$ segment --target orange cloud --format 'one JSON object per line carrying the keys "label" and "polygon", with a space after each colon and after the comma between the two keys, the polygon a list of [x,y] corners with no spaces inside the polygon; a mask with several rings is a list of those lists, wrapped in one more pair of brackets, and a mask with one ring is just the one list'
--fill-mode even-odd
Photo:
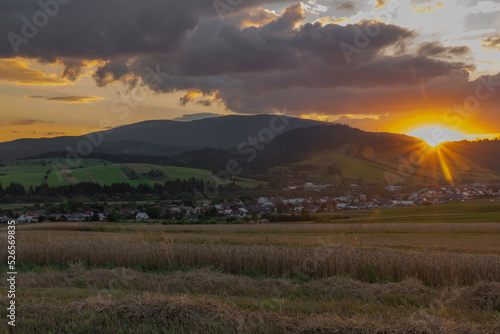
{"label": "orange cloud", "polygon": [[217,101],[217,92],[212,93],[210,94],[204,93],[200,91],[187,91],[184,96],[180,97],[179,103],[184,106],[189,102],[193,102],[196,98],[201,96],[205,98],[200,100],[196,101],[197,104],[200,104],[206,106],[210,106],[212,103]]}
{"label": "orange cloud", "polygon": [[97,96],[55,96],[51,97],[41,96],[26,96],[26,98],[41,99],[54,102],[75,103],[86,103],[93,100],[100,100],[104,98]]}
{"label": "orange cloud", "polygon": [[499,35],[492,37],[487,38],[481,43],[483,47],[492,48],[498,48],[496,49],[500,50],[500,33]]}
{"label": "orange cloud", "polygon": [[387,2],[387,0],[376,0],[377,4],[376,2],[375,8],[381,8],[385,6]]}
{"label": "orange cloud", "polygon": [[25,126],[39,124],[53,124],[53,122],[45,121],[41,120],[25,119],[24,120],[14,121],[8,125],[23,126]]}
{"label": "orange cloud", "polygon": [[345,18],[333,19],[333,21],[330,17],[326,16],[321,18],[314,22],[318,22],[324,25],[325,24],[337,24],[347,20],[347,18],[343,17]]}
{"label": "orange cloud", "polygon": [[445,5],[445,3],[443,2],[437,2],[435,7],[434,8],[430,6],[424,7],[420,7],[417,5],[413,5],[411,6],[413,13],[417,14],[422,13],[435,11],[439,9]]}
{"label": "orange cloud", "polygon": [[18,84],[37,85],[65,85],[70,83],[70,81],[61,78],[55,75],[48,75],[44,72],[40,70],[36,70],[29,68],[29,64],[23,60],[11,59],[0,59],[0,80],[4,80]]}
{"label": "orange cloud", "polygon": [[251,10],[248,16],[244,17],[240,23],[239,22],[239,27],[242,28],[251,27],[249,26],[259,27],[269,23],[278,18],[279,16],[273,12],[263,8],[258,8]]}

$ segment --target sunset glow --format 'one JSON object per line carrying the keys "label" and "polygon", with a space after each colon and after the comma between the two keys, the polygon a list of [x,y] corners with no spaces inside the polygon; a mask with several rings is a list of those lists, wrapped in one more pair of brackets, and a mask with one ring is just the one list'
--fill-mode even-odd
{"label": "sunset glow", "polygon": [[408,135],[419,138],[425,141],[430,147],[435,147],[445,142],[454,141],[459,141],[467,139],[470,139],[471,136],[466,135],[462,133],[448,129],[443,127],[435,126],[431,126],[417,129],[407,134]]}
{"label": "sunset glow", "polygon": [[4,306],[0,332],[99,333],[199,333],[358,332],[499,333],[498,299],[500,283],[500,0],[92,0],[4,0],[0,5],[0,227],[5,235],[0,245],[3,250]]}

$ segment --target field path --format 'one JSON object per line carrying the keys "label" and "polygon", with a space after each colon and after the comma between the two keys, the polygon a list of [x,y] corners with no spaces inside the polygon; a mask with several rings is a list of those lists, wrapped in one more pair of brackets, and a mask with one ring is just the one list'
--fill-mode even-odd
{"label": "field path", "polygon": [[69,170],[63,170],[62,169],[61,174],[65,180],[69,183],[73,184],[77,184],[78,182],[75,177],[71,176],[69,176],[70,172]]}
{"label": "field path", "polygon": [[143,174],[147,173],[151,171],[151,168],[144,166],[140,164],[123,164],[126,166],[130,168],[135,171],[135,172],[139,174]]}
{"label": "field path", "polygon": [[98,183],[93,176],[84,169],[81,169],[83,172],[84,173],[90,178],[92,182],[97,183]]}

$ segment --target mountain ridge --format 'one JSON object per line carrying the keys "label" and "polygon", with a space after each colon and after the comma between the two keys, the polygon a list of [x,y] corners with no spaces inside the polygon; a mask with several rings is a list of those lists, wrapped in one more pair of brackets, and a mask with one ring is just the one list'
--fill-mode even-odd
{"label": "mountain ridge", "polygon": [[[170,120],[149,120],[121,126],[108,130],[94,132],[79,136],[64,136],[49,138],[26,138],[0,143],[0,160],[16,160],[52,151],[64,151],[69,147],[74,150],[78,150],[78,145],[88,146],[88,144],[82,145],[81,141],[90,141],[93,153],[151,154],[156,155],[167,155],[178,154],[186,151],[205,148],[216,148],[227,149],[236,147],[251,135],[257,135],[261,129],[267,128],[274,118],[280,117],[288,122],[283,133],[298,128],[321,124],[321,122],[279,115],[230,115],[191,121],[187,122]],[[101,137],[104,139],[99,143]],[[90,138],[94,138],[93,142]]]}

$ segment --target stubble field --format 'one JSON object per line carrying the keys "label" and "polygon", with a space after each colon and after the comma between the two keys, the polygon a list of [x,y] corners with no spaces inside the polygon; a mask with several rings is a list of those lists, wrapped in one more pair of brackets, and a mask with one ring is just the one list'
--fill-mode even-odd
{"label": "stubble field", "polygon": [[[492,222],[454,224],[434,222],[422,224],[391,221],[387,223],[334,223],[207,225],[117,224],[105,223],[53,223],[16,226],[18,272],[16,301],[18,305],[17,330],[24,333],[309,333],[498,333],[500,325],[500,223]],[[5,332],[8,328],[5,321],[0,324],[0,331]],[[5,271],[3,266],[2,287],[6,290]],[[2,305],[7,303],[6,293],[1,294]],[[0,247],[6,249],[6,240],[2,239]],[[4,307],[0,316],[7,317]]]}

